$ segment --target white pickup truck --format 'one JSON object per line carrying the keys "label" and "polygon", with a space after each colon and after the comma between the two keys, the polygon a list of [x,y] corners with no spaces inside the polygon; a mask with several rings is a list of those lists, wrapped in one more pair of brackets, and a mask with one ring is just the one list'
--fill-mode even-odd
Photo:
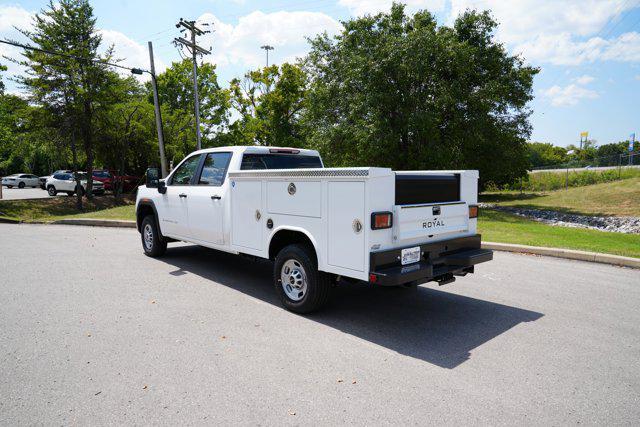
{"label": "white pickup truck", "polygon": [[170,241],[185,241],[223,251],[274,260],[273,283],[285,307],[295,312],[306,313],[317,309],[327,302],[332,286],[342,279],[366,281],[373,286],[413,285],[431,281],[445,284],[474,271],[474,265],[492,259],[492,252],[481,248],[477,227],[478,171],[425,171],[395,172],[387,168],[324,168],[319,153],[312,150],[251,146],[236,146],[200,150],[189,155],[163,180],[158,179],[158,169],[147,170],[147,183],[139,188],[136,204],[137,225],[145,254],[154,257],[163,255]]}

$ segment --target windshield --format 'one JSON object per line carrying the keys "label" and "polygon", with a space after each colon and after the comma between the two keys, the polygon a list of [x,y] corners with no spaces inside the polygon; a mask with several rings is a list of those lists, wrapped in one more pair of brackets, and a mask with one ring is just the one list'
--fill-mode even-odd
{"label": "windshield", "polygon": [[241,170],[277,169],[292,169],[315,168],[323,168],[319,157],[315,156],[292,154],[244,154],[241,165]]}
{"label": "windshield", "polygon": [[108,171],[93,171],[93,175],[94,177],[103,178],[110,178],[110,175]]}

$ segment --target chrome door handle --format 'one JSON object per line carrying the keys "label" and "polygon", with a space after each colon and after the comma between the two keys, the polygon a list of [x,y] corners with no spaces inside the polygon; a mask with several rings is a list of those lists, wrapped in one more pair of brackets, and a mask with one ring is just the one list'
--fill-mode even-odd
{"label": "chrome door handle", "polygon": [[221,200],[221,196],[217,195],[214,195],[210,197],[212,198],[210,199],[215,200]]}
{"label": "chrome door handle", "polygon": [[186,198],[187,196],[187,194],[183,193],[179,194],[179,197],[182,198]]}

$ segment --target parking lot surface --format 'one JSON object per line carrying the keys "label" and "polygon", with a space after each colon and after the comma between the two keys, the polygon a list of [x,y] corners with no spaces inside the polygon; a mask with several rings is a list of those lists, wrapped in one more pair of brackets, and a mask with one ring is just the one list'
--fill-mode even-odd
{"label": "parking lot surface", "polygon": [[39,187],[33,188],[25,188],[21,189],[17,188],[10,188],[3,187],[2,192],[2,200],[17,200],[28,199],[47,198],[52,197],[48,195],[47,191],[43,190]]}
{"label": "parking lot surface", "polygon": [[191,245],[173,244],[162,259],[144,257],[136,230],[61,226],[0,224],[0,425],[47,424],[319,424],[394,425],[417,424],[638,424],[640,407],[640,271],[590,263],[496,252],[494,261],[477,267],[477,272],[442,288],[430,283],[414,289],[388,289],[353,285],[336,288],[331,305],[322,312],[304,317],[282,310],[271,286],[271,263],[253,261]]}

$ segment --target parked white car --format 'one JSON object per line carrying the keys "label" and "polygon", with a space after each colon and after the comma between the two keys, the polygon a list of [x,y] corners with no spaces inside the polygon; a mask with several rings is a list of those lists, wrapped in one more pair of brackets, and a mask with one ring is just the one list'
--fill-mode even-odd
{"label": "parked white car", "polygon": [[54,174],[39,177],[39,184],[41,189],[46,190],[46,181],[55,174],[68,173],[72,173],[72,170],[58,170],[53,173]]}
{"label": "parked white car", "polygon": [[388,168],[325,168],[317,151],[301,149],[251,146],[247,147],[222,147],[197,151],[188,156],[163,180],[157,180],[157,169],[148,169],[147,185],[139,187],[136,204],[137,224],[144,252],[150,256],[162,256],[170,241],[185,241],[227,252],[274,260],[273,280],[276,291],[286,309],[305,314],[319,308],[327,301],[333,285],[348,279],[368,282],[372,286],[403,286],[435,281],[442,285],[473,272],[475,265],[492,259],[492,251],[481,248],[481,240],[477,230],[477,204],[478,170],[395,172]]}
{"label": "parked white car", "polygon": [[[72,173],[56,173],[47,179],[45,186],[47,191],[50,196],[56,196],[58,192],[64,192],[71,196],[76,192],[76,182]],[[93,181],[92,188],[92,194],[104,194],[104,187],[102,183],[98,181]],[[86,173],[80,173],[80,182],[82,190],[83,195],[86,191],[87,180]]]}
{"label": "parked white car", "polygon": [[20,188],[31,187],[36,188],[39,184],[38,177],[34,175],[30,174],[15,174],[2,178],[2,185],[11,188],[16,187]]}

